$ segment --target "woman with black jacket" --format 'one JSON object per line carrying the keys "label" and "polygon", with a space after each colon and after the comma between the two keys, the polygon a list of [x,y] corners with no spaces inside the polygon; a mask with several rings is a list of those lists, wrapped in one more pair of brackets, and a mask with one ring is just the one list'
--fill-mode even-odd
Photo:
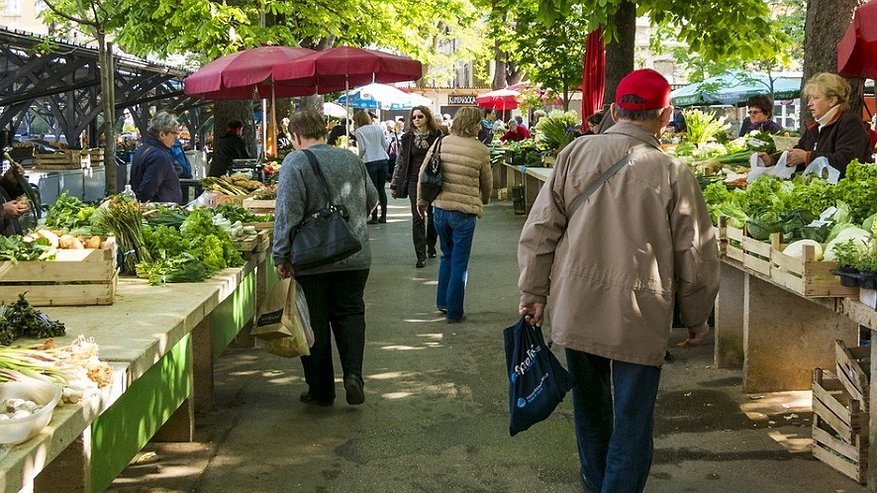
{"label": "woman with black jacket", "polygon": [[[842,178],[845,174],[846,168],[850,161],[857,159],[861,162],[872,162],[873,149],[870,145],[869,137],[861,117],[852,111],[849,105],[850,87],[848,82],[838,75],[831,73],[818,73],[806,83],[802,92],[807,96],[809,109],[815,119],[808,124],[798,143],[789,152],[786,166],[794,166],[803,171],[815,159],[822,157],[826,158],[830,165],[839,171]],[[772,159],[762,157],[768,166],[774,164]]]}
{"label": "woman with black jacket", "polygon": [[409,121],[410,125],[407,131],[402,135],[400,149],[390,186],[393,198],[403,198],[408,197],[410,201],[412,218],[412,234],[415,252],[417,258],[416,267],[421,268],[425,267],[427,257],[436,258],[437,235],[431,210],[426,218],[421,218],[417,210],[417,184],[420,168],[430,147],[442,133],[436,123],[430,110],[424,106],[416,106],[411,111]]}

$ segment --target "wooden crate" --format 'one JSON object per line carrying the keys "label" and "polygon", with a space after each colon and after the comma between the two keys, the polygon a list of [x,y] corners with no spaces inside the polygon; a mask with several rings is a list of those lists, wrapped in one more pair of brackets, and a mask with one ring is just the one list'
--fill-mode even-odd
{"label": "wooden crate", "polygon": [[95,149],[86,149],[81,152],[81,163],[83,168],[94,167],[92,168],[104,167],[105,160],[104,159],[104,148],[97,148]]}
{"label": "wooden crate", "polygon": [[258,244],[260,238],[258,232],[257,234],[249,235],[245,237],[234,239],[235,248],[240,252],[245,253],[253,252]]}
{"label": "wooden crate", "polygon": [[813,373],[812,395],[812,404],[813,412],[832,429],[839,438],[848,444],[854,444],[858,435],[867,437],[869,426],[869,414],[862,409],[860,401],[853,399],[839,380],[829,372],[816,368]]}
{"label": "wooden crate", "polygon": [[782,253],[787,246],[781,242],[781,235],[777,233],[773,234],[769,243],[749,237],[745,230],[728,225],[726,218],[720,218],[718,229],[720,240],[720,255],[738,261],[746,268],[770,278],[776,284],[804,297],[858,297],[858,288],[842,287],[839,277],[831,272],[837,267],[836,262],[820,261],[815,260],[815,249],[805,245],[802,257],[793,257]]}
{"label": "wooden crate", "polygon": [[245,198],[242,202],[242,206],[250,210],[255,214],[261,214],[274,213],[276,204],[276,200],[259,200],[251,198]]}
{"label": "wooden crate", "polygon": [[867,479],[868,445],[867,436],[857,435],[852,445],[837,438],[831,428],[814,413],[812,429],[812,437],[813,441],[812,450],[814,457],[861,484],[865,484]]}
{"label": "wooden crate", "polygon": [[841,383],[852,398],[859,401],[864,412],[869,412],[869,395],[870,347],[855,347],[847,348],[843,340],[836,340],[836,372]]}
{"label": "wooden crate", "polygon": [[254,227],[258,231],[273,231],[274,227],[274,220],[269,222],[244,223],[244,226],[249,226]]}
{"label": "wooden crate", "polygon": [[115,242],[110,239],[103,249],[58,250],[55,260],[40,261],[0,262],[0,301],[7,303],[15,301],[20,293],[25,293],[29,303],[35,306],[80,306],[113,304],[118,278],[116,259],[117,251]]}
{"label": "wooden crate", "polygon": [[[78,154],[76,155],[64,152],[57,152],[59,153],[46,154],[38,153],[36,156],[36,167],[46,169],[80,169],[81,165]],[[74,156],[77,160],[73,160]]]}

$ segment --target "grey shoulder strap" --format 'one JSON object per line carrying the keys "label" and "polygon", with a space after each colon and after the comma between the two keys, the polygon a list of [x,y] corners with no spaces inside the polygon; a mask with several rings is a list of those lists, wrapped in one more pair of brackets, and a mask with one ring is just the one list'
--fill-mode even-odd
{"label": "grey shoulder strap", "polygon": [[653,147],[645,145],[638,145],[631,148],[629,152],[602,174],[593,182],[586,187],[573,201],[567,211],[567,220],[569,220],[583,203],[601,186],[625,166],[629,163],[630,160],[638,158],[648,153],[657,150]]}

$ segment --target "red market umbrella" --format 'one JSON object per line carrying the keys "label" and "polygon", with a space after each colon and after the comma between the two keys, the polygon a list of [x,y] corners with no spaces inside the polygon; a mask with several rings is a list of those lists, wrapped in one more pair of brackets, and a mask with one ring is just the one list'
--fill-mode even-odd
{"label": "red market umbrella", "polygon": [[406,57],[374,50],[342,46],[313,53],[307,56],[281,64],[274,73],[275,80],[282,86],[288,86],[311,89],[310,94],[322,94],[348,89],[353,86],[374,83],[388,83],[419,80],[422,76],[423,69],[421,62]]}
{"label": "red market umbrella", "polygon": [[517,91],[509,89],[501,89],[489,92],[476,97],[476,105],[482,108],[498,110],[504,111],[514,109],[518,107],[517,97],[520,93]]}
{"label": "red market umbrella", "polygon": [[299,96],[313,94],[309,87],[273,84],[272,79],[276,80],[275,71],[280,64],[292,61],[316,53],[310,49],[275,46],[264,46],[234,53],[217,59],[207,64],[184,80],[184,93],[189,96],[215,100],[239,100],[243,99]]}
{"label": "red market umbrella", "polygon": [[602,34],[602,25],[588,35],[586,44],[583,68],[582,101],[582,117],[586,118],[602,109],[604,94],[605,72],[605,46]]}
{"label": "red market umbrella", "polygon": [[877,0],[871,0],[856,9],[852,22],[845,34],[837,45],[837,68],[839,73],[844,76],[851,77],[877,78]]}

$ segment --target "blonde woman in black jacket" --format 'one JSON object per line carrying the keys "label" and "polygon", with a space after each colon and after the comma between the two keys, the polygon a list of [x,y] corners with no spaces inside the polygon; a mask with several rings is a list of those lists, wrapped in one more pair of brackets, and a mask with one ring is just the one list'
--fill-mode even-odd
{"label": "blonde woman in black jacket", "polygon": [[421,268],[425,267],[427,257],[432,258],[436,257],[437,236],[431,211],[425,219],[419,215],[417,209],[417,183],[420,169],[428,150],[438,137],[442,134],[429,109],[424,106],[416,106],[411,111],[409,119],[410,125],[406,132],[402,135],[400,149],[390,186],[393,198],[403,198],[408,197],[410,201],[412,218],[412,236],[417,260],[416,267]]}

